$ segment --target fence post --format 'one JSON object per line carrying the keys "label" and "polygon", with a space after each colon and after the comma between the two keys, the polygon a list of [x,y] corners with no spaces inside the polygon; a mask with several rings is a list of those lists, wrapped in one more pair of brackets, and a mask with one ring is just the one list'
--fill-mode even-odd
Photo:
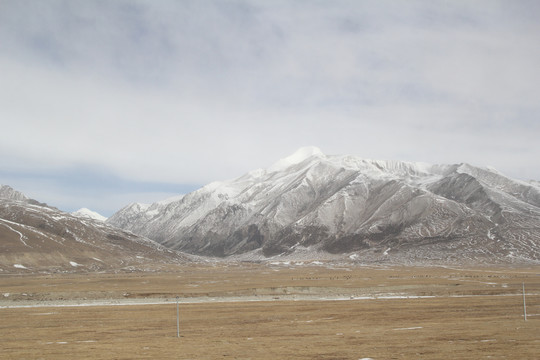
{"label": "fence post", "polygon": [[524,282],[522,283],[523,295],[523,305],[524,317],[524,321],[527,321],[526,304],[525,291]]}
{"label": "fence post", "polygon": [[180,337],[179,330],[179,303],[178,299],[179,301],[179,296],[177,296],[176,299],[176,308],[177,312],[176,310],[177,318],[177,335],[178,339]]}

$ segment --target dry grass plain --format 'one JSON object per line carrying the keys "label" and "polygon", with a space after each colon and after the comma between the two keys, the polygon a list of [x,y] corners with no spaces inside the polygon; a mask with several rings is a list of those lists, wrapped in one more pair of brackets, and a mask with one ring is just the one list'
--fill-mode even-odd
{"label": "dry grass plain", "polygon": [[[265,265],[245,264],[186,265],[156,273],[84,274],[0,276],[0,307],[0,359],[360,359],[540,359],[540,268],[495,268],[465,269],[398,267],[387,268]],[[58,306],[107,299],[120,303],[142,298],[162,300],[162,304],[119,306]],[[526,285],[529,320],[524,322],[521,292],[522,282]],[[176,306],[174,297],[182,296],[180,307],[180,338],[176,338]],[[258,301],[226,301],[232,296]]]}

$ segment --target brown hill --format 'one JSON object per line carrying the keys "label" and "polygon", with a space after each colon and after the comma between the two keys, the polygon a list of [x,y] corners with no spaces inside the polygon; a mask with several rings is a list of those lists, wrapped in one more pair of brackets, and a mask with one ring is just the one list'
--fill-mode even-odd
{"label": "brown hill", "polygon": [[167,249],[148,239],[91,219],[82,219],[21,196],[12,196],[12,198],[0,198],[0,273],[51,272],[71,272],[113,270],[149,270],[170,264],[187,261],[187,257]]}

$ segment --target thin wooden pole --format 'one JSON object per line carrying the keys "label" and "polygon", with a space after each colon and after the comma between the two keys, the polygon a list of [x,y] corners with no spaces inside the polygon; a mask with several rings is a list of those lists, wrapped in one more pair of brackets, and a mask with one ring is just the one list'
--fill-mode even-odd
{"label": "thin wooden pole", "polygon": [[176,299],[177,317],[177,335],[178,339],[180,337],[179,330],[179,301],[178,303],[179,298],[177,295]]}
{"label": "thin wooden pole", "polygon": [[526,304],[525,292],[524,281],[522,285],[523,293],[523,305],[524,317],[524,321],[527,321]]}

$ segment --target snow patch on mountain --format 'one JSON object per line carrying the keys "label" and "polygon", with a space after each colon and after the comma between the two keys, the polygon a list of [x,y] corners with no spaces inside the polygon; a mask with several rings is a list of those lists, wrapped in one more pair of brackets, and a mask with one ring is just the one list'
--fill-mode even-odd
{"label": "snow patch on mountain", "polygon": [[293,165],[299,164],[309,158],[313,157],[317,157],[322,158],[325,156],[322,151],[318,148],[314,146],[307,146],[299,149],[291,155],[278,161],[268,169],[268,172],[276,172],[284,170],[288,168]]}
{"label": "snow patch on mountain", "polygon": [[96,212],[86,208],[82,208],[70,214],[72,215],[81,218],[92,219],[94,220],[103,221],[103,222],[107,220],[107,217],[103,216],[100,214]]}

